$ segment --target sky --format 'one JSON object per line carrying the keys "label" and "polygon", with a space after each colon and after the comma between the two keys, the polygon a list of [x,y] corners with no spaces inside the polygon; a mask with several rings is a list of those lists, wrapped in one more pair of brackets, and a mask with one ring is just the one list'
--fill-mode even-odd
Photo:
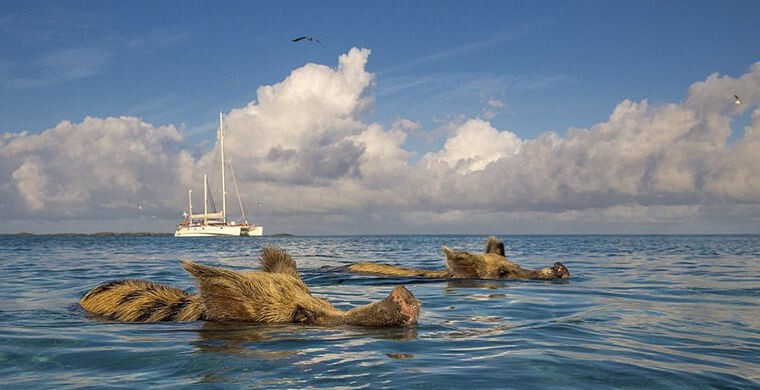
{"label": "sky", "polygon": [[[265,234],[597,234],[760,233],[760,23],[760,1],[373,1],[222,1],[0,1],[0,211],[5,217],[0,233],[125,232],[172,232],[187,208],[189,189],[194,188],[194,210],[202,209],[202,176],[208,172],[211,188],[219,187],[217,134],[219,111],[225,116],[225,159],[233,165],[248,221],[263,225]],[[240,215],[233,193],[228,199],[232,216]],[[291,42],[304,34],[320,40]]]}

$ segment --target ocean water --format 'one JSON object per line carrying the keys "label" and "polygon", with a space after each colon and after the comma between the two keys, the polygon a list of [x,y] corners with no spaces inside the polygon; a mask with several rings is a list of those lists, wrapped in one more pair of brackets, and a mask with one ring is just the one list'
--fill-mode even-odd
{"label": "ocean water", "polygon": [[[372,236],[179,239],[174,237],[94,236],[0,236],[0,388],[100,388],[115,387],[188,388],[522,388],[760,388],[760,236],[502,236],[509,258],[527,268],[542,268],[561,260],[572,272],[569,281],[525,281],[427,280],[365,276],[325,270],[363,260],[434,269],[444,266],[440,246],[482,252],[486,236]],[[402,328],[321,327],[198,322],[145,324],[127,324],[106,321],[83,314],[76,301],[89,289],[105,281],[138,277],[193,290],[193,280],[178,266],[180,257],[239,270],[255,269],[261,245],[278,245],[291,252],[312,292],[343,309],[385,298],[396,284],[405,284],[423,304],[417,326]]]}

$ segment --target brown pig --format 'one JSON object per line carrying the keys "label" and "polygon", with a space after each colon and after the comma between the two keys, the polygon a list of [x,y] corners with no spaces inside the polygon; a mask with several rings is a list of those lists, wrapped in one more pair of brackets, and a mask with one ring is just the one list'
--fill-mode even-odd
{"label": "brown pig", "polygon": [[298,274],[295,261],[283,250],[273,247],[263,247],[261,257],[261,272],[237,272],[227,269],[202,265],[186,260],[181,261],[183,268],[195,278],[200,294],[194,295],[176,288],[142,280],[126,280],[102,284],[87,292],[79,302],[83,309],[111,320],[130,322],[186,321],[239,321],[261,323],[297,323],[315,325],[399,326],[415,324],[420,311],[420,303],[404,286],[396,286],[386,299],[346,311],[337,309],[324,299],[313,296]]}
{"label": "brown pig", "polygon": [[347,269],[354,272],[393,276],[431,278],[504,279],[564,279],[570,276],[569,270],[560,262],[556,262],[552,267],[535,270],[524,269],[517,264],[511,262],[504,256],[505,252],[503,243],[495,237],[491,236],[486,242],[485,253],[474,253],[463,251],[455,251],[445,246],[441,247],[445,255],[447,268],[443,270],[429,270],[413,269],[391,265],[365,262],[349,265]]}

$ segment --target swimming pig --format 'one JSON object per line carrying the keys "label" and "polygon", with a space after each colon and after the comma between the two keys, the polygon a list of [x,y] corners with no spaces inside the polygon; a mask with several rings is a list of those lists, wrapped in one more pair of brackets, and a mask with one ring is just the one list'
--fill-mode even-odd
{"label": "swimming pig", "polygon": [[564,279],[570,276],[569,270],[560,262],[556,262],[552,267],[536,270],[525,269],[516,264],[511,262],[504,256],[505,252],[503,243],[495,237],[491,236],[486,242],[486,252],[481,254],[462,251],[455,251],[445,246],[441,247],[446,259],[447,269],[441,270],[429,270],[411,269],[398,266],[365,262],[349,265],[347,269],[354,272],[394,276],[401,276],[431,278],[457,278],[480,279]]}
{"label": "swimming pig", "polygon": [[334,308],[327,300],[313,296],[298,274],[295,261],[283,250],[273,247],[263,247],[261,255],[261,272],[237,272],[227,269],[202,265],[186,260],[181,261],[183,268],[195,278],[200,295],[193,295],[177,288],[143,280],[126,280],[106,283],[98,286],[86,293],[79,302],[83,309],[111,320],[130,322],[184,321],[240,321],[262,323],[296,323],[316,325],[398,326],[415,324],[421,307],[419,302],[404,286],[396,286],[386,299],[364,306],[345,311]]}

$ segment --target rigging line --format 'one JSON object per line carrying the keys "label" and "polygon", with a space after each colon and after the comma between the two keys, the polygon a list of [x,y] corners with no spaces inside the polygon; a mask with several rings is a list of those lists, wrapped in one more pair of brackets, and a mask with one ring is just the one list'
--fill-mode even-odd
{"label": "rigging line", "polygon": [[216,214],[217,210],[215,206],[213,195],[213,193],[209,186],[207,187],[209,187],[207,191],[208,191],[207,195],[208,197],[212,212]]}
{"label": "rigging line", "polygon": [[235,172],[231,161],[228,162],[228,163],[230,167],[231,175],[232,173],[233,182],[237,196],[242,217],[244,223],[248,223],[243,206],[242,201],[239,190]]}

